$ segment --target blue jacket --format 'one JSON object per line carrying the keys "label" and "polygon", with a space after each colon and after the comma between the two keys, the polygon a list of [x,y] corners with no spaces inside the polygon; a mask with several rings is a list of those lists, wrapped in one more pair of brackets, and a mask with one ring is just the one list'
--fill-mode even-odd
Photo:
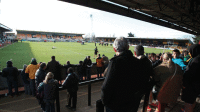
{"label": "blue jacket", "polygon": [[182,59],[178,57],[174,59],[173,57],[172,60],[174,63],[179,65],[182,69],[184,72],[186,69],[186,65],[184,63],[183,59]]}

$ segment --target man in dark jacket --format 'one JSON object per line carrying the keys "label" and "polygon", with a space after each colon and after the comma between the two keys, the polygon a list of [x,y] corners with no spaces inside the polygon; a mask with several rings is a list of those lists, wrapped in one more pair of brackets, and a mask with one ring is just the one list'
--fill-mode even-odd
{"label": "man in dark jacket", "polygon": [[29,74],[27,73],[25,73],[25,68],[26,70],[27,66],[28,65],[24,64],[23,69],[21,73],[22,79],[24,83],[25,94],[31,95],[30,84],[29,78]]}
{"label": "man in dark jacket", "polygon": [[54,78],[59,81],[61,80],[60,66],[60,64],[55,60],[55,56],[52,56],[51,59],[53,59],[49,62],[48,62],[46,70],[47,74],[48,72],[52,72],[54,74]]}
{"label": "man in dark jacket", "polygon": [[121,38],[116,38],[113,45],[114,50],[116,53],[116,57],[113,57],[110,61],[109,65],[108,66],[108,70],[106,73],[106,77],[102,87],[102,92],[101,96],[103,104],[105,105],[106,109],[107,112],[136,112],[138,109],[142,96],[136,95],[136,94],[140,89],[144,88],[142,83],[144,82],[139,73],[138,74],[138,69],[139,61],[137,58],[133,57],[133,54],[129,49],[128,41],[123,37],[119,37]]}
{"label": "man in dark jacket", "polygon": [[188,112],[193,112],[193,108],[195,107],[196,101],[197,96],[200,94],[200,80],[199,82],[200,76],[200,45],[198,44],[194,44],[189,47],[189,53],[192,58],[189,63],[187,67],[183,76],[183,82],[182,97],[181,99],[186,102],[185,107],[185,111]]}
{"label": "man in dark jacket", "polygon": [[79,80],[82,81],[83,81],[83,77],[85,72],[83,71],[85,71],[83,65],[83,61],[79,61],[79,65],[77,67],[78,74],[79,76]]}
{"label": "man in dark jacket", "polygon": [[[74,73],[73,72],[73,68],[71,67],[69,68],[68,69],[68,73],[69,73],[62,85],[67,88],[67,92],[68,91],[70,96],[68,102],[69,100],[68,105],[65,106],[72,109],[72,110],[76,110],[77,98],[78,84],[79,80],[78,76]],[[71,108],[71,99],[73,99],[72,103],[73,105]]]}
{"label": "man in dark jacket", "polygon": [[152,66],[151,62],[144,54],[144,47],[141,45],[137,45],[134,50],[134,54],[136,58],[137,57],[140,61],[139,62],[141,72],[140,70],[140,72],[144,80],[142,81],[145,81],[141,84],[144,84],[144,88],[145,87],[150,78],[150,76],[153,77],[154,75],[153,67]]}
{"label": "man in dark jacket", "polygon": [[9,96],[10,94],[12,98],[13,96],[12,89],[12,85],[14,85],[15,91],[15,95],[18,95],[18,79],[17,81],[18,73],[18,69],[17,68],[12,66],[12,61],[8,61],[7,64],[7,68],[4,68],[2,72],[2,76],[7,78],[8,89],[9,91]]}
{"label": "man in dark jacket", "polygon": [[46,67],[46,63],[42,63],[41,65],[40,63],[40,68],[36,71],[35,76],[35,80],[36,86],[37,88],[42,81],[43,83],[44,78],[45,80],[46,72],[45,71]]}
{"label": "man in dark jacket", "polygon": [[91,62],[90,56],[87,56],[83,63],[84,68],[85,66],[86,72],[86,77],[87,79],[85,80],[90,80],[91,78],[91,74],[90,73],[92,65],[92,60]]}
{"label": "man in dark jacket", "polygon": [[[150,78],[152,82],[153,81],[154,73],[153,67],[152,65],[153,65],[151,61],[145,56],[144,55],[144,47],[141,45],[137,45],[134,49],[134,53],[135,57],[137,57],[140,61],[139,66],[141,71],[139,71],[140,75],[140,76],[143,80],[141,81],[144,81],[140,83],[142,83],[141,87],[142,85],[146,90],[148,92],[150,92],[150,93],[150,97],[149,101],[150,105],[152,105],[155,103],[152,103],[153,99],[153,95],[151,91],[152,88],[154,84],[153,83],[153,82],[150,83],[152,83],[151,86],[149,82]],[[144,87],[148,87],[148,89],[147,89]],[[159,65],[155,65],[153,66],[158,66]]]}

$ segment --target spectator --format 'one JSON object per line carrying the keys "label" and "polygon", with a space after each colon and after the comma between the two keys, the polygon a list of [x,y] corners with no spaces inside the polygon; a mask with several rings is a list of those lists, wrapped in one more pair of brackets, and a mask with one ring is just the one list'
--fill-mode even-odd
{"label": "spectator", "polygon": [[83,65],[83,61],[79,61],[79,65],[77,67],[79,78],[80,81],[83,81],[84,71],[85,71]]}
{"label": "spectator", "polygon": [[45,108],[45,112],[55,112],[55,106],[54,104],[56,95],[56,91],[58,91],[58,84],[57,80],[54,80],[54,76],[53,73],[49,72],[48,72],[46,76],[44,81],[39,84],[38,88],[38,92],[41,94],[42,91],[44,91],[44,96]]}
{"label": "spectator", "polygon": [[158,65],[162,63],[163,62],[159,59],[158,61],[157,58],[157,57],[155,53],[151,53],[152,66],[154,68],[158,66]]}
{"label": "spectator", "polygon": [[[136,58],[137,57],[140,61],[139,65],[140,67],[139,71],[140,70],[141,70],[140,73],[141,73],[140,76],[143,82],[141,82],[143,87],[147,87],[148,85],[148,83],[151,75],[151,79],[154,75],[153,67],[151,62],[144,54],[144,47],[141,45],[137,45],[134,50],[134,54]],[[154,105],[156,104],[152,103],[153,97],[153,95],[151,91],[150,93],[150,100],[149,98],[150,105]],[[153,86],[153,84],[152,84],[149,89],[151,89]],[[149,91],[151,90],[146,90]],[[149,109],[149,106],[148,107]]]}
{"label": "spectator", "polygon": [[64,65],[64,67],[66,71],[66,77],[68,74],[67,72],[68,68],[72,67],[71,63],[70,65],[70,61],[67,61],[67,65]]}
{"label": "spectator", "polygon": [[97,76],[98,78],[102,77],[103,65],[103,58],[100,57],[100,54],[98,54],[98,58],[96,60],[97,72]]}
{"label": "spectator", "polygon": [[86,80],[90,80],[91,78],[91,73],[90,75],[92,64],[92,60],[91,62],[90,56],[87,56],[83,63],[84,68],[85,66],[86,74]]}
{"label": "spectator", "polygon": [[[68,105],[65,106],[68,108],[70,108],[74,111],[76,110],[77,98],[78,85],[79,79],[78,81],[78,76],[74,73],[73,72],[73,68],[71,67],[69,68],[68,69],[68,73],[69,73],[62,85],[67,88],[67,92],[68,91],[70,96],[68,102],[69,100]],[[72,100],[72,104],[73,106],[71,107],[71,98]]]}
{"label": "spectator", "polygon": [[7,78],[8,89],[9,93],[10,96],[13,97],[12,89],[12,85],[14,85],[15,91],[15,95],[19,96],[18,95],[18,78],[17,80],[18,74],[18,69],[17,68],[12,66],[13,62],[12,64],[12,61],[8,61],[7,64],[7,68],[4,68],[2,71],[2,76]]}
{"label": "spectator", "polygon": [[102,86],[102,92],[101,97],[102,101],[106,108],[106,112],[136,112],[138,109],[140,103],[141,97],[136,97],[135,93],[141,89],[143,80],[138,76],[140,75],[138,71],[139,60],[137,58],[133,57],[133,54],[129,49],[128,41],[123,37],[119,37],[121,38],[116,38],[113,45],[114,50],[116,53],[116,57],[113,57],[110,62],[108,66],[108,69],[106,73],[106,77],[104,82]]}
{"label": "spectator", "polygon": [[31,63],[32,64],[28,65],[25,71],[25,73],[28,73],[29,74],[30,82],[30,86],[33,97],[34,96],[36,95],[35,91],[36,93],[35,88],[35,74],[36,72],[39,67],[39,64],[38,66],[37,62],[35,58],[32,58]]}
{"label": "spectator", "polygon": [[108,57],[103,54],[102,56],[104,65],[104,67],[103,71],[105,71],[105,70],[108,66],[109,61]]}
{"label": "spectator", "polygon": [[98,52],[97,46],[94,50],[94,59],[96,54],[96,57]]}
{"label": "spectator", "polygon": [[53,59],[49,62],[48,62],[46,70],[47,74],[48,72],[52,72],[54,74],[54,78],[59,81],[61,81],[61,76],[60,69],[61,67],[59,63],[55,60],[55,56],[52,56],[51,59]]}
{"label": "spectator", "polygon": [[177,64],[181,67],[184,72],[186,68],[186,64],[185,66],[183,59],[179,57],[180,53],[181,52],[177,49],[174,49],[173,52],[172,57],[173,55],[172,61],[176,64]]}
{"label": "spectator", "polygon": [[41,82],[43,82],[44,78],[45,80],[46,74],[45,70],[46,68],[46,63],[41,63],[40,66],[40,68],[36,71],[35,76],[36,87],[38,87]]}
{"label": "spectator", "polygon": [[190,54],[189,56],[188,51],[184,51],[184,64],[187,65],[188,65],[189,60],[191,59]]}
{"label": "spectator", "polygon": [[30,84],[30,80],[29,82],[30,78],[29,80],[29,74],[27,73],[25,73],[25,71],[27,67],[26,63],[25,65],[24,63],[23,69],[21,73],[22,79],[24,84],[25,94],[31,95]]}
{"label": "spectator", "polygon": [[188,65],[186,70],[183,76],[183,83],[182,98],[181,98],[185,103],[185,111],[188,112],[193,112],[193,108],[195,107],[196,103],[196,99],[197,97],[200,93],[200,83],[199,78],[200,80],[200,74],[199,76],[200,72],[199,68],[200,66],[200,45],[198,44],[194,44],[189,47],[189,53],[192,58]]}
{"label": "spectator", "polygon": [[156,89],[158,92],[158,98],[157,96],[158,102],[158,108],[159,112],[164,112],[166,107],[168,103],[176,103],[178,96],[179,96],[182,85],[183,71],[182,72],[181,67],[174,63],[173,63],[172,59],[172,55],[168,53],[169,54],[164,54],[163,58],[163,62],[157,67],[154,69],[155,73],[155,77],[154,78],[157,83],[156,84]]}

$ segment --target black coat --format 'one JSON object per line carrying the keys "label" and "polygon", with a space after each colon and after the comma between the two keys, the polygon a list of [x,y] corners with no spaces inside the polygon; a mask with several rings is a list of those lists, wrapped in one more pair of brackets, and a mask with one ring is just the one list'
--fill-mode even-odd
{"label": "black coat", "polygon": [[48,72],[52,72],[54,74],[54,78],[58,80],[62,79],[61,78],[60,70],[61,66],[60,65],[57,61],[53,60],[49,62],[48,62],[46,70],[47,74]]}
{"label": "black coat", "polygon": [[7,78],[8,81],[17,81],[18,73],[18,69],[15,67],[6,67],[8,68],[4,68],[2,72],[2,76]]}
{"label": "black coat", "polygon": [[83,66],[87,68],[88,68],[87,65],[90,66],[92,63],[91,59],[87,60],[89,59],[86,58],[83,63]]}
{"label": "black coat", "polygon": [[43,82],[44,78],[45,80],[46,74],[45,70],[44,70],[41,68],[40,68],[36,71],[35,76],[35,80],[37,87],[39,84],[39,83]]}
{"label": "black coat", "polygon": [[152,67],[154,68],[161,64],[163,62],[159,60],[156,60],[156,61],[152,63]]}
{"label": "black coat", "polygon": [[137,108],[137,106],[139,106],[140,101],[138,101],[138,98],[134,94],[142,88],[142,83],[140,82],[144,82],[142,78],[139,73],[140,69],[138,66],[140,65],[138,59],[134,57],[133,56],[132,52],[130,50],[126,50],[128,51],[125,51],[121,54],[120,55],[113,58],[111,60],[108,67],[108,71],[107,71],[105,80],[102,87],[102,92],[101,97],[104,105],[108,107],[116,112],[132,112],[133,108]]}
{"label": "black coat", "polygon": [[22,79],[25,85],[26,84],[30,84],[30,81],[28,80],[29,78],[29,74],[27,73],[25,73],[25,68],[21,73]]}
{"label": "black coat", "polygon": [[143,80],[140,80],[144,82],[141,82],[143,86],[147,86],[148,82],[147,84],[148,80],[149,82],[150,76],[154,77],[154,72],[153,67],[151,62],[146,56],[142,55],[139,60],[139,63],[140,69],[137,69],[142,71],[139,71],[140,75]]}
{"label": "black coat", "polygon": [[191,47],[190,45],[189,51],[192,56],[193,59],[190,61],[187,67],[183,76],[183,86],[187,88],[187,87],[192,88],[193,88],[193,89],[196,93],[200,94],[200,80],[199,82],[200,76],[200,45],[192,45]]}
{"label": "black coat", "polygon": [[66,88],[68,88],[66,89],[70,92],[74,92],[78,91],[78,84],[79,80],[78,76],[74,73],[69,73],[62,85]]}
{"label": "black coat", "polygon": [[79,75],[82,74],[82,76],[85,72],[84,66],[83,65],[79,65],[78,64],[77,69]]}

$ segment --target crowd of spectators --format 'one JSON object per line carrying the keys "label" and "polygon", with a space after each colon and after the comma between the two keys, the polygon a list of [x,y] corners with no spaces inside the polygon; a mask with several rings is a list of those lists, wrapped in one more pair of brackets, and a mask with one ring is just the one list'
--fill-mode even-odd
{"label": "crowd of spectators", "polygon": [[[97,69],[97,78],[102,77],[102,72],[105,78],[101,90],[101,100],[106,109],[106,112],[137,112],[142,97],[147,93],[149,93],[149,103],[147,109],[149,111],[153,108],[157,108],[157,112],[164,112],[166,107],[172,103],[176,103],[178,97],[181,95],[181,99],[185,102],[185,107],[180,111],[192,112],[195,106],[195,101],[200,92],[199,72],[200,62],[200,45],[196,44],[189,47],[188,51],[181,52],[177,49],[174,49],[171,54],[170,52],[157,54],[153,53],[145,53],[143,45],[137,45],[134,49],[134,51],[130,51],[128,42],[125,38],[121,37],[114,40],[113,47],[116,55],[109,60],[105,55],[98,54],[95,65]],[[78,82],[83,80],[84,75],[86,80],[91,80],[91,68],[93,65],[89,55],[82,61],[80,61],[78,65],[72,65],[68,60],[66,65],[62,66],[66,69],[66,78],[62,84],[61,78],[61,66],[58,61],[55,60],[55,56],[52,56],[50,62],[46,63],[37,63],[36,59],[33,58],[30,65],[24,65],[21,74],[24,84],[25,90],[25,94],[36,96],[40,103],[42,110],[48,112],[54,112],[55,108],[54,104],[55,100],[55,95],[58,88],[59,84],[68,90],[68,101],[66,107],[75,111],[76,109],[77,100]],[[3,76],[7,78],[10,97],[13,97],[12,88],[13,83],[15,87],[15,94],[18,95],[17,76],[18,70],[12,66],[12,62],[8,60],[7,67],[2,72]],[[73,67],[76,66],[78,74],[75,73]],[[156,103],[152,103],[154,99]]]}
{"label": "crowd of spectators", "polygon": [[[158,54],[152,53],[144,55],[144,49],[142,45],[137,45],[134,50],[134,57],[130,50],[128,50],[129,47],[126,39],[121,37],[122,38],[116,38],[113,46],[116,56],[111,59],[108,67],[106,71],[104,72],[106,77],[102,87],[102,97],[101,95],[102,102],[106,108],[106,112],[137,112],[139,104],[141,99],[144,94],[150,92],[149,99],[149,104],[147,108],[148,111],[151,111],[151,108],[157,108],[155,112],[164,112],[166,107],[173,103],[177,103],[177,99],[181,94],[181,98],[185,103],[185,107],[179,111],[186,112],[193,112],[196,103],[196,99],[200,93],[199,89],[200,87],[200,82],[198,81],[200,78],[198,69],[200,65],[199,58],[200,60],[200,45],[196,44],[189,47],[188,51],[184,51],[181,53],[178,49],[174,49],[171,53],[163,53]],[[153,98],[157,102],[153,104]]]}

